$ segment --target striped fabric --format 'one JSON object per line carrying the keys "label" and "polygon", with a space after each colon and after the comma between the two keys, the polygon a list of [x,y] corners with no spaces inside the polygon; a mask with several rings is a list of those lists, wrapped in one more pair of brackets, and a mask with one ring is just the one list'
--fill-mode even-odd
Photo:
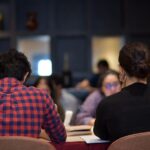
{"label": "striped fabric", "polygon": [[32,87],[27,87],[25,86],[19,81],[14,78],[5,78],[0,80],[0,136],[21,136],[38,137],[40,133],[41,128],[44,128],[49,136],[53,142],[57,143],[64,142],[66,138],[66,132],[63,124],[61,121],[54,104],[53,101],[44,90],[42,90]]}

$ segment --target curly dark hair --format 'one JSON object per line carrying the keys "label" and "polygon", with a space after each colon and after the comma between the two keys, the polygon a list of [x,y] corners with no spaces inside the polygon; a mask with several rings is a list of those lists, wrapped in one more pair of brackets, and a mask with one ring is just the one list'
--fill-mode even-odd
{"label": "curly dark hair", "polygon": [[128,75],[132,77],[136,77],[140,79],[143,79],[148,77],[150,70],[150,55],[148,47],[145,44],[138,42],[134,43],[131,43],[127,44],[120,50],[119,57],[119,62],[121,67],[125,70]]}
{"label": "curly dark hair", "polygon": [[27,58],[23,53],[19,52],[18,51],[14,49],[10,49],[8,52],[0,54],[0,79],[7,77],[13,77],[20,81],[22,81],[24,77],[24,76],[27,72],[29,73],[28,76],[29,77],[31,73],[31,67],[29,62]]}

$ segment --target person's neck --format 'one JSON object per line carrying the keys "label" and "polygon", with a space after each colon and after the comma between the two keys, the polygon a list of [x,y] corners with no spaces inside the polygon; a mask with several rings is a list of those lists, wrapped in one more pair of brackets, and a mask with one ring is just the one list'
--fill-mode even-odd
{"label": "person's neck", "polygon": [[126,80],[125,86],[128,86],[135,83],[141,83],[146,84],[147,83],[146,79],[139,79],[135,77],[127,77]]}

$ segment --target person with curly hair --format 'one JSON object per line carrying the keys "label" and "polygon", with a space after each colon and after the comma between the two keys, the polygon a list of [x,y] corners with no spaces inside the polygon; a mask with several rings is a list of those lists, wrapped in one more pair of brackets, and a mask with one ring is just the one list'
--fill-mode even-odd
{"label": "person with curly hair", "polygon": [[65,142],[66,138],[66,132],[63,124],[58,114],[54,103],[50,96],[43,90],[38,89],[34,87],[27,87],[23,85],[23,84],[30,75],[31,73],[31,69],[30,64],[26,56],[22,53],[15,50],[9,50],[8,52],[0,54],[0,122],[1,120],[0,127],[0,136],[25,136],[38,138],[42,128],[44,128],[50,138],[52,142],[58,143]]}
{"label": "person with curly hair", "polygon": [[120,80],[122,83],[122,90],[118,93],[111,96],[105,98],[99,105],[97,109],[96,115],[96,119],[94,127],[94,133],[102,139],[113,141],[119,138],[127,135],[141,132],[150,131],[150,118],[149,120],[150,114],[150,87],[147,83],[147,79],[149,75],[150,69],[150,54],[149,50],[147,46],[141,43],[131,43],[125,45],[120,51],[119,55],[120,73]]}

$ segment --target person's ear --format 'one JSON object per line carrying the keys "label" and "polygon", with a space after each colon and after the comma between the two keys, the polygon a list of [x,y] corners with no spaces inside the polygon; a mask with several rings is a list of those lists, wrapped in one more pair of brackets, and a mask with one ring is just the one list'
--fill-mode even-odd
{"label": "person's ear", "polygon": [[23,79],[22,83],[24,83],[26,80],[29,73],[28,71],[24,76]]}
{"label": "person's ear", "polygon": [[124,69],[120,66],[119,69],[119,78],[121,82],[124,82],[126,78],[126,73]]}

